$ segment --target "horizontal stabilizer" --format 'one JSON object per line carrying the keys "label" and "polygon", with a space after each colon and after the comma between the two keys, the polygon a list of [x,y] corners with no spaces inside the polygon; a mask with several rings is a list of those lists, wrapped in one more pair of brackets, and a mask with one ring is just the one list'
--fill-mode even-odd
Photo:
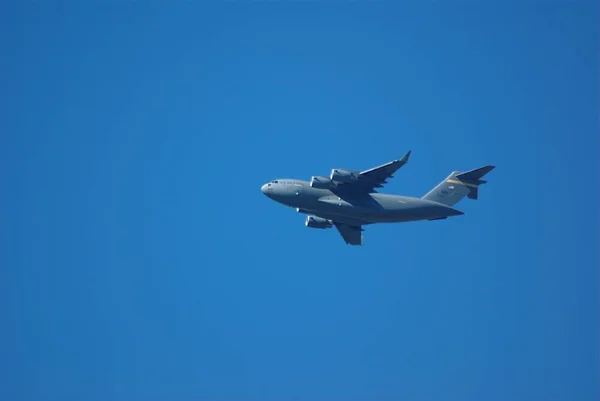
{"label": "horizontal stabilizer", "polygon": [[478,187],[474,187],[476,188],[470,188],[469,192],[467,195],[468,198],[473,200],[477,200],[478,198]]}
{"label": "horizontal stabilizer", "polygon": [[478,181],[484,176],[495,168],[495,166],[488,166],[490,165],[475,169],[465,172],[457,174],[455,177],[460,180],[465,181]]}

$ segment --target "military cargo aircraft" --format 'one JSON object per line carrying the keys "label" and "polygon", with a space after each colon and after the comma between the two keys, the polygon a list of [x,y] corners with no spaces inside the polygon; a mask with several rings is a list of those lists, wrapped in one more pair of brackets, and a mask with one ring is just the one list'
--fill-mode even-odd
{"label": "military cargo aircraft", "polygon": [[332,169],[329,177],[313,176],[309,182],[295,179],[275,179],[263,185],[260,190],[269,198],[284,205],[295,208],[297,212],[307,215],[305,222],[306,227],[321,229],[336,228],[346,243],[352,245],[363,245],[363,226],[379,223],[394,223],[424,220],[438,220],[465,214],[452,207],[465,197],[476,200],[478,196],[478,186],[487,182],[481,179],[496,167],[490,165],[464,172],[455,171],[421,198],[379,193],[377,189],[382,188],[398,169],[407,163],[411,154],[410,150],[402,158],[362,172],[342,169]]}

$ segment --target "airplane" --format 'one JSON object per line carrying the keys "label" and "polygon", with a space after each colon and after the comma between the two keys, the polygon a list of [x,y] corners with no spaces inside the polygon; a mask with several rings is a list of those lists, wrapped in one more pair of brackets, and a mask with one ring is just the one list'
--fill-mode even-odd
{"label": "airplane", "polygon": [[496,167],[489,165],[464,172],[454,171],[444,180],[420,198],[380,193],[376,189],[382,188],[398,169],[408,162],[411,152],[409,150],[402,158],[361,172],[353,170],[332,169],[329,177],[321,176],[312,176],[310,182],[294,179],[276,179],[264,184],[260,189],[267,197],[283,205],[295,208],[297,212],[307,215],[305,222],[306,227],[322,229],[336,228],[348,245],[363,245],[363,226],[380,223],[395,223],[428,220],[440,220],[465,214],[452,207],[465,197],[478,200],[478,186],[486,183],[482,178]]}

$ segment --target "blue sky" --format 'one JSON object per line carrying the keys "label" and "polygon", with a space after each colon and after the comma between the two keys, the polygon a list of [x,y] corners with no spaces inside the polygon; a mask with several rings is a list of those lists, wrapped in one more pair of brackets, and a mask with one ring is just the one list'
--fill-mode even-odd
{"label": "blue sky", "polygon": [[[442,400],[597,400],[599,396],[599,245],[598,2],[578,0],[543,2],[326,2],[10,2],[0,6],[2,85],[0,131],[0,398],[4,400]],[[391,193],[421,196],[451,172],[496,164],[477,201],[464,200],[457,206],[467,214],[443,221],[367,227],[364,247],[347,247],[335,231],[306,229],[303,216],[269,200],[259,191],[263,182],[280,177],[308,178],[338,168],[366,169],[401,156],[412,149],[411,160],[384,189]]]}

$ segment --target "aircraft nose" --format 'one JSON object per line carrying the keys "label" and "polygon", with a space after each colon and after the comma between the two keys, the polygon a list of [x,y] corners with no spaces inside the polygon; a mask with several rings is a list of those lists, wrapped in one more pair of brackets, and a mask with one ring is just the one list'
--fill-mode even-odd
{"label": "aircraft nose", "polygon": [[264,184],[261,188],[261,192],[266,195],[267,193],[267,184]]}

